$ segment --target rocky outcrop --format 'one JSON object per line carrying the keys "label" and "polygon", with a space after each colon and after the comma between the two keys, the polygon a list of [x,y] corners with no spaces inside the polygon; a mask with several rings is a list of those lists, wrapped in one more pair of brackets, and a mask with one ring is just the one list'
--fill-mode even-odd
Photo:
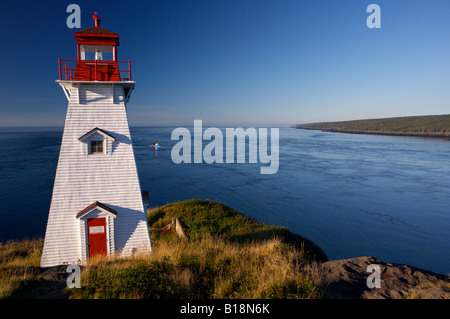
{"label": "rocky outcrop", "polygon": [[[436,274],[432,272],[404,265],[385,263],[373,257],[357,257],[359,258],[344,259],[325,262],[321,266],[321,271],[323,275],[321,285],[325,290],[324,298],[333,299],[400,299],[404,298],[421,299],[450,299],[450,285],[448,276]],[[372,264],[379,266],[380,274],[380,288],[369,288],[367,284],[368,276],[374,275],[373,270],[369,271],[367,267]],[[375,283],[372,276],[370,282]]]}

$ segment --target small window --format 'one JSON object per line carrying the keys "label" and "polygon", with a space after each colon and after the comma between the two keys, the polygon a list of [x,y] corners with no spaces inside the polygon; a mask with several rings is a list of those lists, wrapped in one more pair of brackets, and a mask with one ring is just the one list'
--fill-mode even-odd
{"label": "small window", "polygon": [[90,154],[103,154],[104,152],[103,141],[93,140],[94,141],[90,141]]}
{"label": "small window", "polygon": [[83,154],[87,155],[91,155],[96,154],[96,155],[105,154],[111,154],[112,150],[111,147],[115,140],[115,138],[111,135],[105,131],[96,127],[88,132],[81,136],[78,140],[83,143]]}

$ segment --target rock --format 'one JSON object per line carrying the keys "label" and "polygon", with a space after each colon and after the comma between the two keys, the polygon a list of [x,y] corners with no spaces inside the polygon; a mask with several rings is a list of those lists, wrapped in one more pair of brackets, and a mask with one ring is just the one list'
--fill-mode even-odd
{"label": "rock", "polygon": [[[321,270],[323,277],[320,286],[325,289],[325,293],[324,298],[333,299],[399,299],[403,298],[426,299],[450,299],[450,286],[449,279],[446,275],[441,275],[409,266],[389,263],[385,263],[373,257],[360,257],[356,258],[330,261],[321,264]],[[367,284],[368,277],[372,275],[373,271],[368,272],[367,267],[371,264],[380,266],[380,279],[381,287],[370,289]]]}
{"label": "rock", "polygon": [[175,229],[178,236],[183,239],[188,239],[187,230],[187,229],[183,224],[179,218],[174,218],[171,223],[175,225]]}

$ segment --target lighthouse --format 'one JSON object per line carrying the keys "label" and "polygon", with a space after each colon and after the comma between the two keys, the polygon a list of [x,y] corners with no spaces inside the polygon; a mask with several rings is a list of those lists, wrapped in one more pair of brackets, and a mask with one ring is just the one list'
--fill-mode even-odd
{"label": "lighthouse", "polygon": [[77,44],[77,59],[59,59],[59,79],[55,81],[60,85],[68,101],[68,105],[50,206],[40,267],[48,267],[66,264],[83,264],[95,256],[129,256],[139,252],[150,251],[151,245],[146,216],[148,194],[141,191],[127,117],[126,106],[136,85],[131,76],[131,62],[118,60],[119,35],[102,27],[96,12],[94,18],[94,26],[74,33]]}

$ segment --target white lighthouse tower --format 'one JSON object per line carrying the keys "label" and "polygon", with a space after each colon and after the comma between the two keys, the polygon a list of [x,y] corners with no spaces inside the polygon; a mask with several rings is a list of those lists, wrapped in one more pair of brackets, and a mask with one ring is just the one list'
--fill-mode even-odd
{"label": "white lighthouse tower", "polygon": [[56,81],[62,88],[68,100],[68,106],[46,231],[41,266],[47,267],[65,264],[83,264],[95,255],[118,256],[129,256],[135,252],[149,250],[151,246],[146,216],[146,203],[143,199],[137,172],[127,117],[126,106],[135,84],[131,79],[130,61],[119,61],[117,57],[118,35],[100,26],[100,19],[94,14],[95,26],[74,33],[77,43],[77,60],[59,60],[60,79]]}

